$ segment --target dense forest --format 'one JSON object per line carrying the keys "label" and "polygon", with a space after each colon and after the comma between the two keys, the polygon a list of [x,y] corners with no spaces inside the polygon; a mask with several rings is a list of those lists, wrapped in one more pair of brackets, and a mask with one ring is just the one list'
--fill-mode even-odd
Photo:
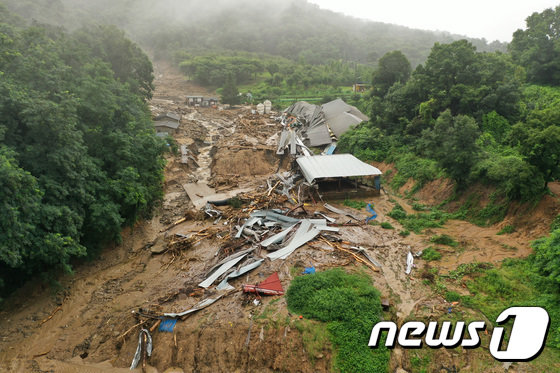
{"label": "dense forest", "polygon": [[152,96],[152,64],[141,49],[125,37],[123,32],[111,26],[97,26],[77,30],[70,34],[56,27],[32,25],[27,27],[22,19],[0,7],[0,286],[0,291],[11,289],[33,274],[70,271],[73,258],[91,256],[107,243],[120,240],[121,227],[149,214],[162,195],[163,161],[162,155],[166,145],[155,135],[146,101]]}
{"label": "dense forest", "polygon": [[363,159],[395,161],[406,159],[408,163],[396,167],[411,170],[407,177],[413,177],[418,183],[417,187],[443,173],[455,180],[460,190],[476,182],[496,185],[500,193],[510,199],[528,200],[538,198],[546,191],[547,183],[560,177],[560,128],[559,49],[560,43],[556,21],[560,8],[529,16],[526,30],[517,30],[507,53],[495,52],[480,52],[468,41],[462,40],[447,44],[435,43],[426,61],[412,71],[407,58],[399,51],[391,52],[382,57],[372,79],[373,88],[369,102],[371,121],[346,134],[340,141],[341,149],[359,154]]}

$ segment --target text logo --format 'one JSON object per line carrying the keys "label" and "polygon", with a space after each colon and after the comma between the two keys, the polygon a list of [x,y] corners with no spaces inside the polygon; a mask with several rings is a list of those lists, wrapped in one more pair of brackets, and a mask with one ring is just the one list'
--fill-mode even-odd
{"label": "text logo", "polygon": [[[426,324],[419,321],[410,321],[403,324],[399,330],[394,322],[384,321],[378,323],[373,327],[368,345],[373,348],[378,347],[382,331],[387,331],[385,346],[392,349],[397,341],[402,348],[421,348],[423,343],[432,348],[454,348],[460,346],[467,348],[476,348],[480,346],[481,340],[478,332],[487,329],[484,321],[476,321],[469,323],[467,327],[463,321],[457,322],[453,331],[451,322],[447,321],[441,323],[441,329],[438,322],[433,321]],[[502,325],[514,317],[512,329],[506,347],[501,348],[504,344],[505,332],[503,327],[499,326],[495,327],[492,334],[489,347],[490,352],[495,359],[506,362],[527,361],[535,359],[543,350],[546,340],[550,324],[550,319],[546,310],[540,307],[510,307],[502,312],[496,319],[497,325]]]}

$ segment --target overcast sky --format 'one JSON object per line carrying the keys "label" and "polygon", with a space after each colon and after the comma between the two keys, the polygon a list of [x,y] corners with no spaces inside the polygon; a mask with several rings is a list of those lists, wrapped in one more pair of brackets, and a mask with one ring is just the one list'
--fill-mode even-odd
{"label": "overcast sky", "polygon": [[525,19],[534,12],[540,12],[545,9],[560,5],[560,0],[451,0],[309,0],[309,2],[319,5],[320,7],[356,17],[370,20],[396,24],[418,29],[447,31],[453,33],[478,38],[485,38],[488,42],[497,40],[510,42],[513,32],[519,28],[525,28]]}

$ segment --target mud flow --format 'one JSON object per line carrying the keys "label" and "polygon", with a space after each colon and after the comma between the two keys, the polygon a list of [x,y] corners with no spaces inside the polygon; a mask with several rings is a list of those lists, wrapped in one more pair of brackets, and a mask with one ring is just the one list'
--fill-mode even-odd
{"label": "mud flow", "polygon": [[[258,284],[273,273],[278,273],[283,289],[287,289],[293,277],[306,267],[314,266],[318,272],[335,266],[367,273],[390,307],[386,315],[399,323],[416,316],[439,317],[447,311],[449,304],[424,284],[420,274],[426,264],[416,256],[411,274],[405,274],[407,253],[417,254],[432,244],[429,240],[432,235],[447,234],[459,242],[462,249],[443,256],[440,266],[444,273],[471,261],[497,262],[507,257],[524,257],[530,253],[529,242],[543,233],[542,225],[558,212],[558,197],[546,196],[530,217],[512,212],[496,227],[481,228],[463,221],[450,221],[443,227],[404,237],[398,234],[403,228],[387,215],[397,202],[413,213],[407,201],[395,194],[384,193],[363,200],[374,204],[378,222],[391,222],[395,230],[362,223],[369,213],[346,206],[340,201],[329,201],[330,205],[351,213],[356,219],[328,211],[321,200],[309,200],[301,205],[290,202],[290,197],[273,190],[278,177],[293,167],[290,160],[276,156],[276,141],[283,126],[273,119],[275,114],[255,115],[250,106],[231,109],[192,107],[186,105],[186,95],[213,95],[188,81],[167,63],[155,64],[156,90],[151,105],[153,116],[173,111],[181,115],[180,126],[173,135],[179,152],[167,156],[163,202],[154,217],[122,232],[123,243],[106,248],[97,260],[76,265],[75,274],[60,279],[60,288],[47,287],[38,280],[32,280],[9,299],[0,314],[0,372],[128,372],[137,348],[141,328],[149,330],[154,351],[148,357],[144,341],[137,372],[327,372],[332,368],[332,347],[328,344],[312,353],[297,326],[299,315],[289,314],[284,296],[261,297],[241,291],[242,284]],[[268,251],[256,244],[265,227],[256,225],[236,238],[240,228],[255,209],[282,209],[293,218],[322,218],[315,211],[333,219],[331,226],[339,228],[338,232],[329,232],[300,247],[284,260],[267,260]],[[234,290],[216,290],[219,281],[206,288],[198,286],[225,259],[245,250],[247,262],[265,259],[257,268],[229,281]],[[442,181],[428,184],[416,196],[426,204],[436,204],[454,191],[451,186]],[[161,315],[197,308],[207,300],[217,298],[216,302],[179,319],[170,331],[160,331]],[[391,370],[410,368],[408,352],[396,349],[391,356]],[[450,367],[458,358],[443,350],[438,359]],[[501,236],[496,234],[503,226],[512,223],[518,228],[514,234]],[[360,247],[372,261],[352,252],[351,247]],[[265,229],[279,233],[282,227],[272,224]],[[206,207],[209,200],[226,202]],[[383,172],[393,165],[377,165]],[[465,354],[461,359],[475,359],[474,355]]]}

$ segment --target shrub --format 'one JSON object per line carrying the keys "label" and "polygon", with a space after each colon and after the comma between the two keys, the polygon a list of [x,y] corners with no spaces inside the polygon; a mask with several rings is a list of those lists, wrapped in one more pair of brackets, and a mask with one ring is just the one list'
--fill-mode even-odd
{"label": "shrub", "polygon": [[360,210],[360,209],[364,209],[367,205],[367,203],[363,201],[352,200],[346,199],[343,203],[345,206]]}
{"label": "shrub", "polygon": [[471,178],[480,180],[497,185],[500,191],[510,199],[530,200],[541,196],[543,191],[544,179],[536,167],[529,164],[519,155],[502,155],[492,154],[492,156],[479,162],[474,166],[471,174]]}
{"label": "shrub", "polygon": [[290,311],[308,318],[326,322],[331,340],[336,348],[336,354],[334,358],[335,369],[341,372],[383,372],[388,370],[389,351],[383,347],[372,351],[368,346],[369,336],[372,326],[380,320],[381,308],[379,293],[372,285],[369,277],[359,274],[348,274],[340,269],[333,269],[311,275],[296,277],[292,282],[287,292],[287,303]]}
{"label": "shrub", "polygon": [[550,232],[554,231],[555,230],[560,229],[560,214],[556,216],[556,217],[551,224],[550,228]]}
{"label": "shrub", "polygon": [[386,229],[394,229],[394,227],[388,222],[383,222],[379,225],[383,228]]}
{"label": "shrub", "polygon": [[412,204],[412,208],[417,211],[423,211],[427,210],[427,207],[425,205],[415,202]]}
{"label": "shrub", "polygon": [[515,231],[515,227],[511,225],[505,225],[497,234],[497,235],[510,234],[514,232]]}
{"label": "shrub", "polygon": [[405,211],[400,204],[395,204],[395,205],[388,215],[398,221],[407,217],[407,215]]}
{"label": "shrub", "polygon": [[429,247],[425,249],[422,254],[422,259],[426,260],[427,261],[433,261],[441,259],[442,255],[441,253],[432,247]]}
{"label": "shrub", "polygon": [[436,243],[438,244],[445,245],[453,247],[457,247],[458,246],[458,242],[448,235],[444,234],[440,235],[438,235],[430,237],[430,242]]}
{"label": "shrub", "polygon": [[451,302],[460,301],[462,298],[460,294],[454,291],[449,291],[445,293],[445,299],[449,302]]}

